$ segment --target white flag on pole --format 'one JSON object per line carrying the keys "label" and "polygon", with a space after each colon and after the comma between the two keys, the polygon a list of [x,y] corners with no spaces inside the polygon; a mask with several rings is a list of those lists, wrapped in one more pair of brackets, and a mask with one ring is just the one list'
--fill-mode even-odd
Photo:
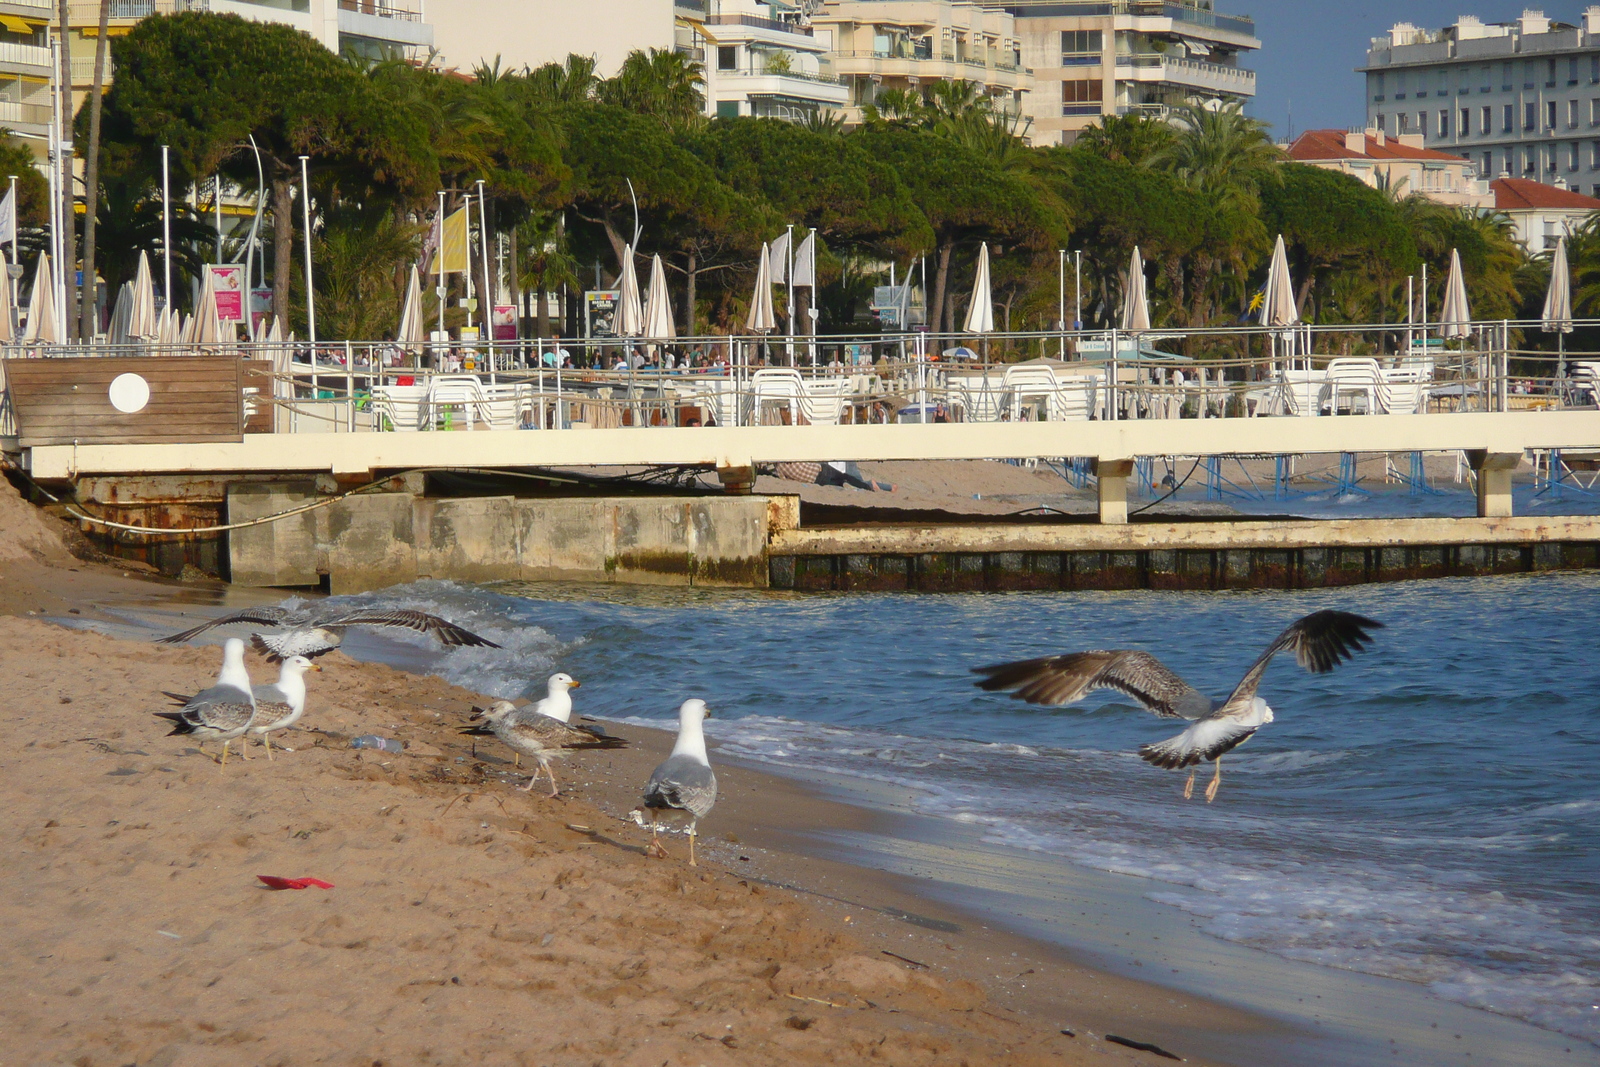
{"label": "white flag on pole", "polygon": [[813,229],[800,244],[796,251],[793,282],[796,286],[816,286],[815,258],[816,252],[815,232]]}
{"label": "white flag on pole", "polygon": [[769,247],[769,276],[771,284],[785,284],[788,279],[788,260],[790,249],[790,234],[787,230],[785,234],[772,241]]}
{"label": "white flag on pole", "polygon": [[15,189],[11,189],[0,201],[0,240],[14,243],[16,239],[16,218]]}

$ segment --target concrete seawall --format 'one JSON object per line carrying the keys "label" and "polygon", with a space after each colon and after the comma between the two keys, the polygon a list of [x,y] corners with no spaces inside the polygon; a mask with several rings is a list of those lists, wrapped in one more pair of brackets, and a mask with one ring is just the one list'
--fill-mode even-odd
{"label": "concrete seawall", "polygon": [[883,591],[1308,588],[1425,578],[1600,567],[1600,518],[1550,517],[1165,522],[1112,526],[1077,524],[856,527],[778,530],[769,546],[771,587],[800,590]]}
{"label": "concrete seawall", "polygon": [[[403,489],[349,496],[314,511],[229,533],[229,553],[233,584],[268,587],[317,585],[324,575],[333,594],[356,593],[428,577],[475,582],[505,580],[559,580],[758,588],[768,586],[767,546],[774,529],[799,524],[796,498],[755,496],[518,498],[514,497],[425,498]],[[237,524],[322,500],[315,480],[232,486],[227,496],[228,520]]]}

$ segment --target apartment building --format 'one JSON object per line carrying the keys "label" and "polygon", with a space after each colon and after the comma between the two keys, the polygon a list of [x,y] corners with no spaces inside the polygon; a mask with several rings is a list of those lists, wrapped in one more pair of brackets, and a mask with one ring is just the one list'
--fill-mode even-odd
{"label": "apartment building", "polygon": [[1562,236],[1571,237],[1600,207],[1600,199],[1580,194],[1556,184],[1550,185],[1519,178],[1501,178],[1491,182],[1495,209],[1511,221],[1518,241],[1532,254],[1554,249]]}
{"label": "apartment building", "polygon": [[1022,44],[1011,12],[967,0],[827,0],[810,18],[817,40],[829,49],[825,66],[841,80],[849,96],[843,119],[852,124],[861,121],[862,110],[886,90],[924,90],[937,82],[968,81],[978,85],[1000,111],[1020,115],[1025,96],[1033,87],[1033,75],[1021,62]]}
{"label": "apartment building", "polygon": [[1487,180],[1479,178],[1474,162],[1462,156],[1424,147],[1422,136],[1415,134],[1391,135],[1376,129],[1349,131],[1328,129],[1304,131],[1285,151],[1295,161],[1351,175],[1370,187],[1391,190],[1402,197],[1414,193],[1450,206],[1480,209],[1495,207],[1495,198]]}
{"label": "apartment building", "polygon": [[822,0],[760,3],[753,0],[677,0],[678,47],[703,63],[707,114],[719,117],[750,116],[799,121],[814,113],[843,111],[849,102],[849,90],[839,76],[826,68],[829,39],[817,32],[814,17]]}
{"label": "apartment building", "polygon": [[55,12],[47,0],[0,0],[0,124],[29,145],[41,159],[45,156],[51,113],[50,85],[52,72],[51,25]]}
{"label": "apartment building", "polygon": [[1576,25],[1553,21],[1537,10],[1527,10],[1516,20],[1489,24],[1469,15],[1440,30],[1427,30],[1405,22],[1395,24],[1387,36],[1373,38],[1365,66],[1368,124],[1392,134],[1419,135],[1427,147],[1459,153],[1473,160],[1481,177],[1525,179],[1600,193],[1600,7],[1590,5]]}
{"label": "apartment building", "polygon": [[1211,0],[1101,0],[1097,3],[1068,0],[982,0],[985,6],[1012,13],[1021,46],[1021,64],[1032,70],[1034,86],[1024,99],[1024,112],[1031,121],[1031,138],[1038,144],[1069,143],[1103,116],[1138,113],[1164,117],[1175,107],[1191,102],[1206,103],[1249,100],[1255,93],[1255,72],[1240,65],[1240,60],[1261,47],[1251,18],[1216,12]]}

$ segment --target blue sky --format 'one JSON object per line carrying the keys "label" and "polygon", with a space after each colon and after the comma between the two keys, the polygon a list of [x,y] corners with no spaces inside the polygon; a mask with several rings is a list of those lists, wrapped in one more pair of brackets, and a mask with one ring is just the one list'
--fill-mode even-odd
{"label": "blue sky", "polygon": [[1286,136],[1288,111],[1292,103],[1294,131],[1312,128],[1344,128],[1364,121],[1363,80],[1353,69],[1363,63],[1370,38],[1383,34],[1398,20],[1434,29],[1454,22],[1459,14],[1474,14],[1487,21],[1511,20],[1527,8],[1541,9],[1552,19],[1576,24],[1583,9],[1595,0],[1562,0],[1554,3],[1537,0],[1254,0],[1217,0],[1216,8],[1223,13],[1253,16],[1263,50],[1246,61],[1258,71],[1257,97],[1250,113],[1272,124],[1276,137]]}

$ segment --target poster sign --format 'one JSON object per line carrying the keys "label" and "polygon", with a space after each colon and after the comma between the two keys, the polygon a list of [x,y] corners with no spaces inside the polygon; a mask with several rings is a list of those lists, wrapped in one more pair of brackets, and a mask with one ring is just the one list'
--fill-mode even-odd
{"label": "poster sign", "polygon": [[491,339],[495,341],[512,340],[517,340],[517,333],[516,306],[509,304],[497,304],[492,306],[492,330]]}
{"label": "poster sign", "polygon": [[592,338],[609,338],[618,336],[616,318],[621,295],[620,290],[596,290],[585,292],[587,335]]}
{"label": "poster sign", "polygon": [[218,321],[223,324],[242,323],[246,321],[244,300],[245,296],[245,268],[243,264],[211,264],[206,267],[214,290]]}
{"label": "poster sign", "polygon": [[257,288],[250,291],[251,320],[252,336],[261,337],[265,328],[269,326],[273,311],[273,291],[269,288]]}

